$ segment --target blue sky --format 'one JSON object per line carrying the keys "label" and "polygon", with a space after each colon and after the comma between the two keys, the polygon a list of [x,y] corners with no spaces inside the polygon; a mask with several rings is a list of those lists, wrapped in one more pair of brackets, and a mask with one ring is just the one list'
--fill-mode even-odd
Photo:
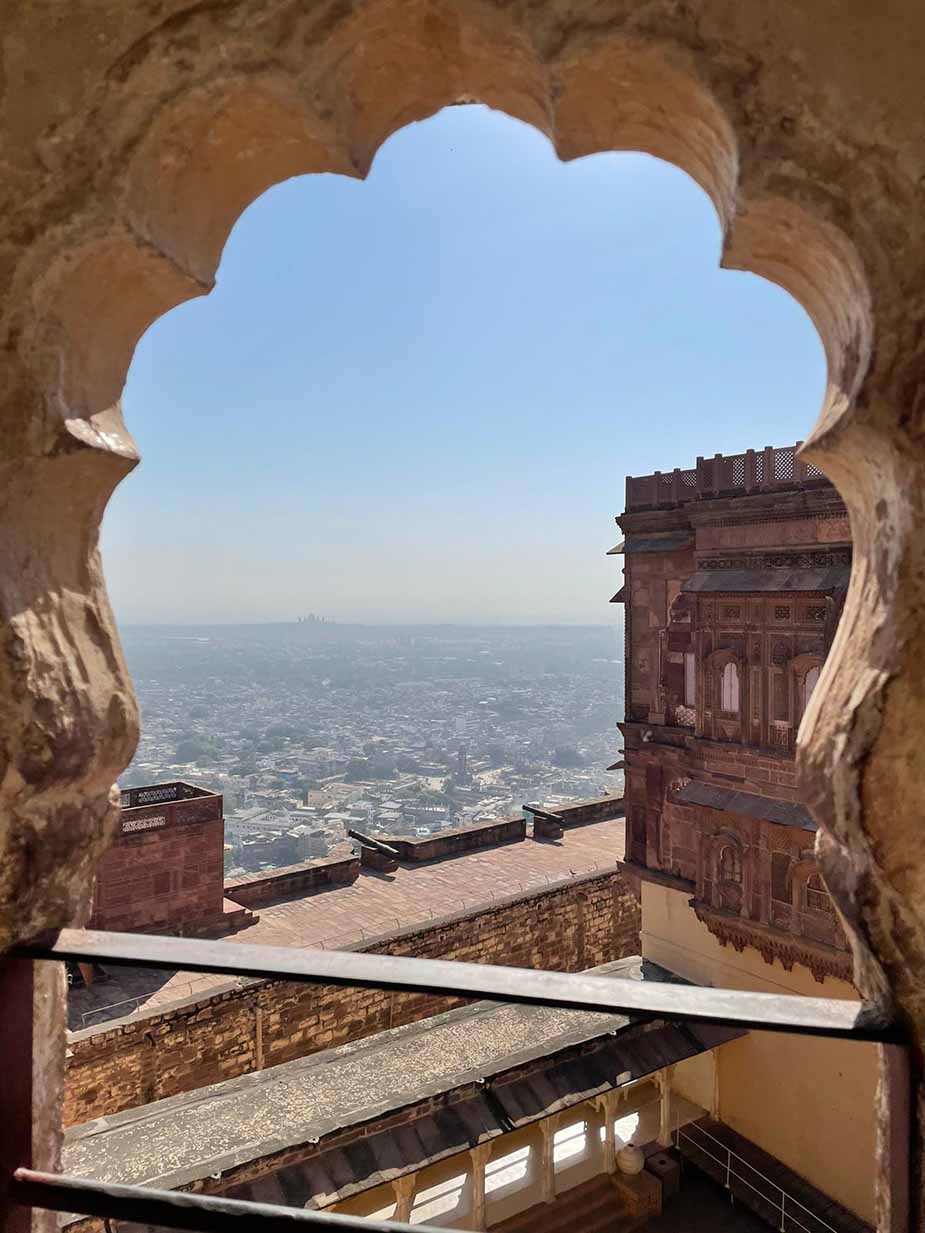
{"label": "blue sky", "polygon": [[365,183],[330,175],[297,178],[271,189],[245,212],[229,237],[212,295],[177,307],[154,324],[137,347],[124,395],[124,411],[144,460],[114,494],[104,525],[102,547],[116,615],[124,623],[288,620],[311,610],[338,620],[607,623],[615,618],[606,601],[618,583],[614,560],[603,555],[616,539],[625,476],[692,465],[696,455],[789,443],[806,435],[822,401],[825,365],[816,332],[786,292],[751,275],[719,270],[720,227],[708,198],[682,172],[643,155],[605,153],[562,165],[544,135],[499,113],[471,106],[452,108],[396,134],[381,148]]}

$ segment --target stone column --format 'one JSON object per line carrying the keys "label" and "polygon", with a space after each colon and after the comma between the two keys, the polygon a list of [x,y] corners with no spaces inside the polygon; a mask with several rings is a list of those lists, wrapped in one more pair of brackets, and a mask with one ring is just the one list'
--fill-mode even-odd
{"label": "stone column", "polygon": [[671,1146],[671,1094],[670,1079],[674,1068],[670,1066],[658,1072],[656,1078],[659,1087],[660,1095],[658,1144],[663,1147]]}
{"label": "stone column", "polygon": [[619,1089],[605,1093],[598,1098],[596,1104],[603,1120],[604,1130],[604,1137],[602,1146],[604,1161],[604,1171],[612,1174],[617,1170],[614,1123],[616,1119],[616,1113],[620,1098]]}
{"label": "stone column", "polygon": [[397,1222],[409,1222],[417,1187],[417,1176],[415,1172],[396,1179],[393,1183],[393,1188],[396,1200],[396,1209],[393,1219]]}
{"label": "stone column", "polygon": [[469,1153],[471,1165],[471,1204],[470,1225],[473,1230],[484,1230],[486,1226],[486,1207],[485,1174],[486,1167],[491,1157],[492,1149],[492,1143],[488,1142],[472,1148]]}
{"label": "stone column", "polygon": [[546,1203],[552,1203],[556,1196],[555,1188],[554,1137],[558,1122],[558,1115],[554,1114],[540,1123],[541,1140],[539,1146],[539,1167],[540,1201]]}

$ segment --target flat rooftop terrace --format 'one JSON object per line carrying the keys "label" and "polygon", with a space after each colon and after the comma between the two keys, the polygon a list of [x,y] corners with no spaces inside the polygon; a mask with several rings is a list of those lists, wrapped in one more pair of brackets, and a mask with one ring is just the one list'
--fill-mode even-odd
{"label": "flat rooftop terrace", "polygon": [[[69,1172],[108,1181],[178,1188],[230,1173],[250,1162],[281,1156],[288,1177],[286,1186],[269,1179],[248,1187],[246,1197],[300,1206],[320,1194],[327,1202],[526,1125],[615,1087],[617,1074],[627,1084],[742,1035],[739,1030],[710,1027],[685,1028],[614,1014],[568,1011],[552,1007],[478,1003],[293,1061],[73,1127],[66,1134],[64,1161]],[[671,974],[634,956],[593,969],[617,980],[672,980]],[[346,1165],[325,1156],[332,1136],[339,1144],[347,1128],[361,1129],[357,1159]],[[428,1119],[426,1134],[416,1122],[405,1135],[388,1127],[394,1114],[412,1114]],[[676,1116],[698,1117],[703,1111],[678,1100]],[[292,1156],[293,1150],[307,1153],[304,1163]],[[483,1085],[490,1080],[492,1096],[486,1099]],[[446,1106],[447,1113],[434,1118],[435,1109]]]}
{"label": "flat rooftop terrace", "polygon": [[[468,910],[476,910],[499,900],[616,865],[624,856],[625,819],[618,818],[569,828],[560,841],[525,840],[457,855],[384,873],[364,870],[354,884],[322,888],[259,907],[260,921],[234,935],[235,942],[308,948],[342,949],[373,937]],[[73,1031],[94,1028],[118,1018],[150,1012],[169,1003],[206,994],[229,983],[228,976],[185,972],[166,973],[137,968],[109,969],[109,978],[89,987],[72,987],[68,1003],[69,1026]]]}

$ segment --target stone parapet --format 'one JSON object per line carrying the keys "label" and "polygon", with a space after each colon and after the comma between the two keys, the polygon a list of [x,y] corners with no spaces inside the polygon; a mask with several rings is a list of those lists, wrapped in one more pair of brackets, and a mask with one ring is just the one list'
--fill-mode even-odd
{"label": "stone parapet", "polygon": [[356,855],[344,858],[325,858],[301,864],[277,868],[265,874],[231,879],[225,882],[225,897],[245,907],[255,907],[318,888],[351,883],[360,875],[360,859]]}
{"label": "stone parapet", "polygon": [[[210,996],[189,997],[147,1014],[141,1013],[69,1034],[64,1124],[85,1121],[244,1074],[427,1017],[462,1004],[461,999],[380,990],[304,985],[278,981],[246,980],[221,985]],[[394,931],[343,949],[378,953],[571,971],[582,970],[639,952],[640,911],[634,895],[619,869],[611,868],[519,894],[415,927]]]}

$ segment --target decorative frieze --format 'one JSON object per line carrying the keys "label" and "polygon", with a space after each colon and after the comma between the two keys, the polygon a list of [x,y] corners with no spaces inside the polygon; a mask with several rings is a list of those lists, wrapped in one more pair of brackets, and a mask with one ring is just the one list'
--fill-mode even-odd
{"label": "decorative frieze", "polygon": [[709,905],[698,899],[691,899],[690,904],[698,918],[724,947],[731,944],[740,954],[747,946],[757,950],[769,965],[777,959],[788,972],[797,963],[809,969],[817,982],[822,983],[827,976],[850,982],[852,978],[852,958],[850,953],[819,943],[814,943],[803,937],[770,929],[740,916],[724,912]]}
{"label": "decorative frieze", "polygon": [[851,549],[834,549],[825,551],[807,551],[792,553],[754,553],[698,559],[698,569],[706,571],[728,570],[743,571],[796,570],[811,570],[849,568],[851,564]]}

